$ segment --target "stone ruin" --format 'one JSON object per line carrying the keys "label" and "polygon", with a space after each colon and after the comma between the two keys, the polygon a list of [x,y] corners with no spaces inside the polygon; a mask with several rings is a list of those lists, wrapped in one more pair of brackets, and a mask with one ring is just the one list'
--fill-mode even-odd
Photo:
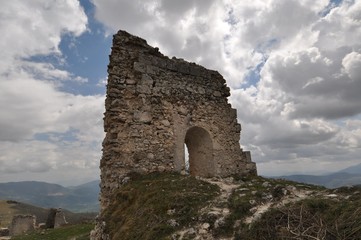
{"label": "stone ruin", "polygon": [[59,228],[69,224],[66,220],[65,215],[61,208],[56,209],[52,207],[49,211],[47,218],[46,223],[41,223],[37,224],[36,217],[35,215],[15,215],[13,218],[9,228],[0,228],[0,237],[12,236],[16,236],[32,232],[36,229]]}
{"label": "stone ruin", "polygon": [[256,165],[251,160],[250,152],[244,151],[240,148],[240,136],[241,126],[237,121],[236,109],[232,108],[227,99],[230,94],[230,90],[227,86],[225,80],[217,71],[209,70],[194,63],[190,63],[174,57],[171,59],[165,56],[156,48],[149,46],[146,41],[123,31],[119,31],[114,37],[108,72],[107,95],[105,105],[104,127],[106,134],[103,144],[103,155],[101,161],[101,205],[102,209],[106,208],[110,200],[112,192],[120,186],[129,172],[149,173],[155,171],[168,171],[185,172],[186,168],[185,144],[189,153],[189,171],[191,175],[204,177],[240,175],[256,175]]}
{"label": "stone ruin", "polygon": [[65,215],[61,208],[55,209],[57,208],[50,208],[49,211],[45,225],[45,228],[58,228],[67,225],[68,223],[65,217]]}
{"label": "stone ruin", "polygon": [[12,236],[16,236],[31,232],[35,230],[36,221],[36,217],[33,215],[17,215],[13,217],[12,222],[9,229],[9,235]]}

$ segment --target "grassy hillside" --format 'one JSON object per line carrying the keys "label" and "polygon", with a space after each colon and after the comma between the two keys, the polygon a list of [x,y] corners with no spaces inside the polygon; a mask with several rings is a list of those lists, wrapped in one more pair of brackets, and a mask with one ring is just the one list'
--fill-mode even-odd
{"label": "grassy hillside", "polygon": [[[35,215],[36,217],[37,223],[45,223],[48,215],[49,209],[39,207],[28,204],[22,203],[16,201],[8,200],[0,200],[0,227],[8,227],[12,220],[13,216],[21,214],[22,215]],[[74,213],[63,209],[66,219],[70,224],[74,224],[94,219],[96,214],[94,213]]]}
{"label": "grassy hillside", "polygon": [[72,225],[56,229],[39,230],[39,231],[34,232],[34,233],[21,236],[13,237],[12,240],[40,240],[38,239],[45,240],[89,240],[89,235],[90,231],[94,228],[94,225],[90,224],[79,224],[77,225]]}
{"label": "grassy hillside", "polygon": [[105,215],[103,219],[107,222],[106,230],[113,239],[193,239],[197,238],[202,239],[361,239],[361,188],[343,188],[332,190],[320,187],[287,181],[257,177],[245,179],[202,179],[174,174],[152,174],[145,176],[131,176],[131,180],[119,189]]}
{"label": "grassy hillside", "polygon": [[183,226],[195,224],[198,220],[196,217],[198,212],[201,208],[206,206],[207,202],[219,194],[219,187],[196,179],[192,177],[184,177],[174,174],[153,174],[146,176],[132,176],[132,181],[121,189],[117,194],[106,214],[106,219],[108,219],[108,230],[115,239],[162,239],[176,230],[181,229]]}
{"label": "grassy hillside", "polygon": [[37,219],[37,222],[45,222],[47,218],[48,213],[48,209],[46,209],[27,204],[21,203],[16,201],[8,200],[1,200],[0,203],[0,226],[3,227],[8,227],[10,224],[12,220],[13,216],[21,214],[24,215],[36,215]]}

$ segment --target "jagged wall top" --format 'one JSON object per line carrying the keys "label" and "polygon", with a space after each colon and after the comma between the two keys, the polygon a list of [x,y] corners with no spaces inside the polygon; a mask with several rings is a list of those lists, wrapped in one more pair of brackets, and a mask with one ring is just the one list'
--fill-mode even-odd
{"label": "jagged wall top", "polygon": [[[207,98],[207,99],[227,101],[226,97],[230,96],[230,89],[226,86],[226,82],[222,76],[217,71],[209,70],[201,66],[194,63],[190,63],[174,57],[170,59],[159,52],[159,49],[155,47],[149,46],[145,40],[130,34],[124,31],[119,31],[114,37],[112,50],[119,50],[120,46],[138,51],[138,58],[132,67],[136,71],[140,73],[153,74],[159,75],[159,71],[167,71],[187,75],[190,77],[179,79],[177,79],[179,83],[170,85],[169,92],[161,93],[163,94],[177,96],[182,99],[194,98],[198,96],[190,96],[189,93],[200,95]],[[121,60],[116,56],[112,54],[110,59],[109,74],[119,74],[119,64]],[[124,83],[124,79],[111,79],[113,81],[109,83],[120,84]],[[157,95],[161,88],[156,86],[153,90],[153,94]],[[130,58],[134,58],[134,52],[128,52]],[[142,90],[149,92],[146,88]]]}

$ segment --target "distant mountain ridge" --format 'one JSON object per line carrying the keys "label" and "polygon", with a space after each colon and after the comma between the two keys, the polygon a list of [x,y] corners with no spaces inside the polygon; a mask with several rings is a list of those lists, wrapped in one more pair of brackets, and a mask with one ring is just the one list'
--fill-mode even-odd
{"label": "distant mountain ridge", "polygon": [[361,174],[361,164],[357,164],[359,165],[355,165],[344,169],[339,171],[339,172],[343,172],[353,174]]}
{"label": "distant mountain ridge", "polygon": [[46,208],[62,208],[77,212],[97,212],[99,209],[99,204],[98,197],[100,189],[99,186],[100,181],[96,180],[82,185],[70,187],[64,187],[58,184],[53,184],[44,182],[30,181],[0,183],[0,199],[5,200],[14,200]]}
{"label": "distant mountain ridge", "polygon": [[331,174],[320,176],[296,174],[298,175],[281,176],[276,178],[280,178],[300,182],[311,184],[324,186],[328,188],[336,188],[346,186],[361,185],[361,164],[357,164],[359,165],[352,166]]}

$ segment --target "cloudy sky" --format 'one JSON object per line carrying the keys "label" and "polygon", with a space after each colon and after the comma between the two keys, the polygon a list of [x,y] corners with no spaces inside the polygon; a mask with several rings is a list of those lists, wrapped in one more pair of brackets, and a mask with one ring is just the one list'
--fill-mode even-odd
{"label": "cloudy sky", "polygon": [[100,176],[98,167],[101,156],[101,143],[103,139],[102,119],[104,110],[106,72],[112,37],[117,30],[122,29],[146,39],[150,45],[157,46],[166,55],[180,57],[218,71],[224,76],[232,90],[229,100],[238,111],[239,122],[243,125],[241,143],[244,149],[252,151],[253,160],[257,162],[259,173],[263,175],[280,175],[296,173],[320,174],[330,172],[361,163],[361,0],[191,0],[79,0],[14,0],[2,2],[0,10],[0,57],[0,182],[27,180],[38,180],[73,185],[96,179]]}

